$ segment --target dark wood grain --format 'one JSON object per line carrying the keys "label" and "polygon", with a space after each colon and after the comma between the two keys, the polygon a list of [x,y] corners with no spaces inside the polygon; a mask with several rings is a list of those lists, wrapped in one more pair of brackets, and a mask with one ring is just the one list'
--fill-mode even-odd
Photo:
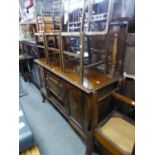
{"label": "dark wood grain", "polygon": [[94,91],[92,90],[97,90],[117,81],[120,77],[121,76],[116,77],[112,79],[111,79],[105,75],[100,71],[99,70],[97,71],[94,69],[92,69],[85,71],[85,74],[83,83],[82,85],[80,81],[80,77],[77,72],[76,74],[73,70],[73,68],[66,68],[66,72],[64,73],[62,72],[60,67],[54,64],[47,65],[45,59],[41,59],[39,60],[35,60],[35,62],[36,62],[51,72],[70,83],[84,91],[88,93],[92,93]]}

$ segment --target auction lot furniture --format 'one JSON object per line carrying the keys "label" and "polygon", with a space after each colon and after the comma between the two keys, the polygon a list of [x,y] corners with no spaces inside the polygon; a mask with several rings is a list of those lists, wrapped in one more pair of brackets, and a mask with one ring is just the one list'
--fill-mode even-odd
{"label": "auction lot furniture", "polygon": [[[87,150],[86,154],[89,155],[91,155],[93,150],[93,145],[96,140],[102,148],[104,149],[104,153],[108,155],[133,155],[134,153],[135,134],[135,130],[134,121],[130,119],[130,118],[119,112],[115,108],[111,113],[98,124],[97,125],[95,121],[93,124],[92,130],[89,134],[87,144]],[[135,105],[134,101],[122,95],[115,92],[111,94],[113,95],[111,96],[118,100],[122,103],[129,104],[127,105],[133,106]],[[93,116],[94,118],[97,117],[98,109],[97,105],[94,105],[94,109]],[[116,103],[114,104],[117,104],[117,101],[115,100],[112,101]]]}
{"label": "auction lot furniture", "polygon": [[[111,79],[99,72],[96,72],[96,70],[89,70],[91,71],[85,73],[84,81],[81,85],[80,78],[76,73],[72,74],[73,70],[69,68],[65,69],[68,71],[65,73],[62,72],[60,67],[58,66],[47,65],[45,60],[35,60],[36,63],[40,64],[42,72],[42,80],[44,84],[43,88],[47,91],[43,95],[54,104],[57,109],[61,112],[81,136],[83,138],[86,140],[86,136],[88,131],[90,130],[91,124],[92,108],[92,104],[99,104],[101,108],[102,106],[103,112],[99,114],[99,118],[102,118],[104,114],[105,115],[107,114],[110,109],[110,107],[108,107],[108,101],[105,101],[105,96],[111,95],[110,94],[110,93],[116,90],[118,86],[118,81],[120,77],[117,77],[113,79]],[[97,93],[97,97],[93,95]]]}
{"label": "auction lot furniture", "polygon": [[[119,89],[119,85],[122,78],[124,59],[128,26],[129,11],[126,6],[127,1],[99,0],[95,1],[79,0],[75,1],[67,0],[62,1],[60,0],[54,0],[51,4],[51,17],[48,17],[50,13],[45,11],[42,5],[40,15],[36,14],[36,27],[37,27],[35,35],[38,54],[38,59],[33,61],[39,66],[38,70],[41,80],[40,91],[44,99],[48,99],[61,113],[71,125],[77,131],[84,141],[86,141],[88,133],[92,130],[93,119],[97,124],[103,119],[108,116],[112,109],[110,104],[111,94]],[[97,117],[93,117],[94,105],[99,106]]]}

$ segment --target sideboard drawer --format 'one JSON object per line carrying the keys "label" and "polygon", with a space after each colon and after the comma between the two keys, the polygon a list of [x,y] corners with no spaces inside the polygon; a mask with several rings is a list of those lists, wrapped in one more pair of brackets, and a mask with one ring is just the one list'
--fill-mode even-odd
{"label": "sideboard drawer", "polygon": [[58,80],[53,78],[54,77],[49,77],[48,75],[47,80],[47,88],[51,91],[53,91],[51,92],[55,95],[61,100],[63,99],[63,91],[61,81]]}

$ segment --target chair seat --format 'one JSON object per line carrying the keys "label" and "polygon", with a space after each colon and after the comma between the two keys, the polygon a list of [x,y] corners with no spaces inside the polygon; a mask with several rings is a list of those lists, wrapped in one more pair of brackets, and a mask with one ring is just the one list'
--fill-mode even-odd
{"label": "chair seat", "polygon": [[109,142],[113,143],[115,147],[125,154],[131,154],[132,152],[135,140],[135,126],[129,122],[118,115],[114,115],[108,119],[108,121],[101,126],[98,130]]}

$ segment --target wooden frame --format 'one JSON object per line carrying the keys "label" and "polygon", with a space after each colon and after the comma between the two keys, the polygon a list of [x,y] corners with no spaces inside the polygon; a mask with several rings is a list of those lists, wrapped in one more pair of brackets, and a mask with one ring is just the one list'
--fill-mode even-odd
{"label": "wooden frame", "polygon": [[[49,33],[46,32],[45,25],[44,15],[43,10],[43,5],[42,8],[42,21],[44,29],[43,33],[44,37],[45,58],[47,59],[47,64],[51,63],[50,62],[49,58],[49,54],[54,54],[59,53],[59,58],[60,66],[62,70],[62,72],[65,72],[65,56],[75,58],[79,64],[79,66],[78,70],[81,83],[82,85],[84,81],[85,71],[86,70],[93,67],[97,67],[101,65],[105,65],[105,72],[109,77],[113,78],[115,75],[116,61],[118,46],[118,42],[119,38],[117,33],[118,32],[114,33],[114,37],[113,50],[111,55],[112,59],[112,64],[110,69],[108,71],[108,65],[109,67],[108,60],[108,48],[109,40],[108,42],[109,36],[109,28],[111,20],[111,14],[113,9],[113,5],[112,0],[109,0],[108,10],[106,14],[106,18],[105,29],[102,31],[91,31],[90,26],[92,19],[91,20],[92,15],[91,12],[93,4],[93,2],[92,1],[87,4],[86,1],[83,1],[83,10],[81,22],[80,27],[80,31],[78,32],[70,32],[69,27],[69,20],[68,23],[68,32],[62,32],[62,21],[59,23],[60,25],[59,31],[53,27],[53,30]],[[64,50],[64,38],[66,38],[67,37],[78,37],[80,41],[79,46],[79,54]],[[85,38],[87,38],[87,48],[88,46],[87,52],[90,56],[91,58],[91,53],[98,52],[102,52],[106,53],[106,58],[102,60],[97,60],[97,62],[95,62],[85,65],[85,58],[84,56],[86,43],[85,42]],[[90,38],[96,36],[105,36],[105,43],[104,50],[100,50],[96,49],[90,47]],[[59,43],[59,47],[58,49],[54,48],[49,48],[47,44],[48,40],[48,36],[57,37],[58,37]],[[52,3],[57,3],[62,5],[63,7],[63,2],[60,0],[56,0]],[[85,24],[86,18],[88,21],[87,22],[88,28],[85,32],[84,28],[86,23]],[[88,6],[88,19],[87,19],[86,15],[86,9]],[[63,10],[60,14],[60,19],[62,20],[62,14]],[[36,15],[36,23],[38,26],[38,20]],[[40,48],[44,48],[42,46],[38,45],[36,45]],[[51,23],[53,26],[52,22],[54,22],[53,18]],[[69,0],[68,0],[68,6],[69,4]],[[68,13],[68,17],[69,19],[69,15]],[[54,10],[53,13],[54,15]]]}
{"label": "wooden frame", "polygon": [[[117,113],[114,111],[108,115],[105,119],[98,124],[96,118],[97,120],[98,115],[98,111],[97,104],[92,104],[94,105],[93,110],[93,120],[92,129],[88,134],[87,140],[87,144],[86,155],[91,155],[93,151],[93,144],[94,140],[95,140],[100,143],[102,147],[113,155],[124,155],[125,153],[120,150],[117,146],[112,144],[108,139],[104,137],[102,133],[100,132],[99,128],[103,126],[113,115],[119,115],[119,117],[121,117],[126,121],[134,125],[134,122],[126,116],[117,112]],[[118,100],[123,102],[123,103],[127,104],[131,106],[135,106],[134,101],[126,97],[121,95],[121,94],[114,92],[112,92],[112,96]],[[134,155],[134,151],[135,147],[134,145],[133,148],[131,155]],[[95,94],[97,93],[94,93],[95,97],[96,96]]]}
{"label": "wooden frame", "polygon": [[[90,23],[91,19],[90,18],[91,14],[92,2],[90,2],[88,8],[89,8],[88,15],[88,31],[84,32],[84,26],[86,18],[86,1],[84,1],[83,12],[82,16],[82,20],[80,28],[80,32],[69,32],[69,28],[67,33],[62,32],[61,35],[61,41],[62,47],[61,45],[62,57],[62,69],[64,73],[65,71],[64,56],[63,56],[64,54],[70,56],[79,58],[80,64],[80,78],[82,85],[83,83],[84,75],[84,71],[85,69],[100,65],[104,63],[106,63],[106,61],[101,61],[84,66],[84,57],[85,37],[88,37],[101,35],[107,35],[109,27],[109,25],[111,18],[112,7],[111,4],[112,3],[111,0],[109,2],[107,17],[106,26],[106,27],[104,31],[100,31],[91,32],[90,29]],[[73,54],[67,51],[64,51],[64,43],[63,38],[66,37],[70,37],[68,36],[79,37],[80,39],[80,54]],[[69,27],[69,21],[68,23],[68,29]],[[69,2],[68,0],[68,4],[69,6]],[[104,49],[107,50],[107,48]],[[89,47],[89,42],[88,45]],[[117,45],[116,48],[117,50]]]}

